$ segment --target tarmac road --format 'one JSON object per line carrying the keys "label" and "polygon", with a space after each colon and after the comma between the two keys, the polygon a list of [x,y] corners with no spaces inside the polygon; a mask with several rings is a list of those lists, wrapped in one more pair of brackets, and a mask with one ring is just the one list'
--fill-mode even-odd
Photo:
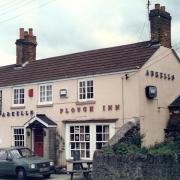
{"label": "tarmac road", "polygon": [[[59,175],[55,174],[52,174],[50,178],[48,179],[51,180],[70,180],[70,175],[64,174],[57,174]],[[0,176],[0,180],[16,180],[16,178],[14,177],[7,177],[3,176],[5,177]],[[40,176],[38,177],[28,177],[27,180],[45,180]],[[72,178],[75,180],[84,180],[84,178],[80,175],[76,175]]]}

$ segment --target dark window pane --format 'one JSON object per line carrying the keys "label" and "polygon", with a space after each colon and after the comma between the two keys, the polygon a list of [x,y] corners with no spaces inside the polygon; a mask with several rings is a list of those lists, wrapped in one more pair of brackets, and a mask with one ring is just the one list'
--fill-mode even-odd
{"label": "dark window pane", "polygon": [[102,126],[97,125],[96,128],[96,132],[99,133],[97,132],[102,132]]}
{"label": "dark window pane", "polygon": [[86,157],[89,158],[90,156],[90,151],[86,150]]}
{"label": "dark window pane", "polygon": [[85,133],[89,133],[89,126],[85,126]]}
{"label": "dark window pane", "polygon": [[102,147],[102,143],[96,143],[96,149],[101,149]]}
{"label": "dark window pane", "polygon": [[76,143],[76,149],[80,149],[80,143]]}
{"label": "dark window pane", "polygon": [[102,134],[96,134],[96,141],[102,141]]}
{"label": "dark window pane", "polygon": [[75,143],[71,143],[71,149],[75,149]]}
{"label": "dark window pane", "polygon": [[74,133],[74,127],[72,125],[70,128],[70,133]]}
{"label": "dark window pane", "polygon": [[71,134],[70,137],[70,141],[74,141],[74,134]]}
{"label": "dark window pane", "polygon": [[86,149],[90,149],[90,143],[86,143]]}

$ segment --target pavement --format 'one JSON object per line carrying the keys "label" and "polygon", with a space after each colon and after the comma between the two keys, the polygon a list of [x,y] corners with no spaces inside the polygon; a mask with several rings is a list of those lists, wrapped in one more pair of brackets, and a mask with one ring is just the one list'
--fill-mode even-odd
{"label": "pavement", "polygon": [[[70,180],[70,175],[66,174],[52,174],[50,178],[48,179],[51,180]],[[0,176],[0,180],[16,180],[16,178],[14,177],[4,177]],[[38,177],[28,177],[27,180],[45,180],[40,176]],[[73,179],[76,180],[84,180],[84,178],[80,175],[74,175]]]}

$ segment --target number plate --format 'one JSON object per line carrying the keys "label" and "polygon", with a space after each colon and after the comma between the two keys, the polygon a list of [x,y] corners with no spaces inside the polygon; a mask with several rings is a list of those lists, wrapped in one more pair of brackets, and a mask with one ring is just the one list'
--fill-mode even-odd
{"label": "number plate", "polygon": [[40,168],[40,172],[43,172],[51,170],[48,168],[50,167],[44,167],[46,168]]}

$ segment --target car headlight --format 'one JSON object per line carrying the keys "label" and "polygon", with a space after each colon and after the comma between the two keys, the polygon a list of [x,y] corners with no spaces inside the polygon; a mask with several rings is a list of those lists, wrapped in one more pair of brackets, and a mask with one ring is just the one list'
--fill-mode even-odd
{"label": "car headlight", "polygon": [[35,164],[31,164],[30,167],[31,169],[35,169],[36,168]]}
{"label": "car headlight", "polygon": [[50,162],[50,166],[54,166],[54,162]]}

